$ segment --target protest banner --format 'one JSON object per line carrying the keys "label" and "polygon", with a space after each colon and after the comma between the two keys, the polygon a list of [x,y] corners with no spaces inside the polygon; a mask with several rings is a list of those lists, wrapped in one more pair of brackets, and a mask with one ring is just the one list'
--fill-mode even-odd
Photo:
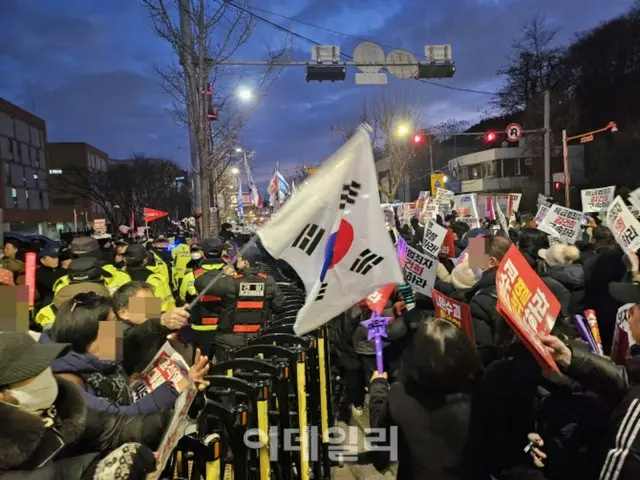
{"label": "protest banner", "polygon": [[497,201],[495,204],[495,209],[497,216],[498,221],[503,232],[508,236],[509,229],[508,224],[507,218],[505,216],[499,203]]}
{"label": "protest banner", "polygon": [[395,228],[395,214],[394,210],[392,206],[387,206],[383,207],[383,212],[385,224],[388,228],[389,227]]}
{"label": "protest banner", "polygon": [[167,381],[171,381],[178,392],[182,392],[186,387],[188,383],[189,373],[189,368],[183,357],[171,346],[169,342],[165,342],[149,364],[143,371],[138,379],[132,383],[131,388],[134,402],[147,395]]}
{"label": "protest banner", "polygon": [[407,245],[406,259],[404,265],[404,274],[405,280],[414,290],[427,296],[431,296],[431,291],[435,283],[438,262],[437,258],[433,258],[426,254],[420,252],[412,247]]}
{"label": "protest banner", "polygon": [[542,231],[552,236],[560,237],[570,244],[574,244],[580,237],[582,229],[582,220],[583,216],[582,212],[574,210],[554,204],[550,208],[542,220],[538,223],[537,228]]}
{"label": "protest banner", "polygon": [[455,249],[454,234],[451,229],[447,229],[446,235],[441,247],[439,255],[443,257],[450,258],[455,258]]}
{"label": "protest banner", "polygon": [[516,193],[511,193],[508,197],[507,211],[506,215],[509,220],[510,221],[515,218],[515,213],[519,211],[519,206],[522,198],[522,194]]}
{"label": "protest banner", "polygon": [[436,220],[430,220],[424,230],[424,234],[422,244],[423,251],[433,259],[437,260],[439,252],[447,234],[447,229],[436,223]]}
{"label": "protest banner", "polygon": [[550,334],[560,309],[560,304],[548,288],[527,262],[516,246],[512,245],[498,267],[496,274],[497,300],[497,310],[516,333],[544,370],[548,371],[552,369],[559,372],[556,363],[540,341],[538,335],[542,334],[546,335]]}
{"label": "protest banner", "polygon": [[550,206],[545,203],[542,203],[538,208],[538,210],[535,217],[535,221],[537,225],[540,225],[548,213],[550,208]]}
{"label": "protest banner", "polygon": [[597,213],[608,207],[614,199],[615,191],[615,186],[609,186],[609,187],[590,189],[585,189],[581,190],[582,211],[586,213]]}
{"label": "protest banner", "polygon": [[615,328],[611,351],[611,359],[616,363],[620,365],[626,365],[630,347],[636,343],[633,339],[630,331],[629,324],[630,310],[636,304],[630,303],[622,306],[617,310]]}
{"label": "protest banner", "polygon": [[436,196],[436,203],[438,206],[438,210],[441,215],[448,215],[451,211],[451,202],[454,196],[454,192],[443,188],[438,188]]}
{"label": "protest banner", "polygon": [[620,196],[617,196],[608,209],[606,218],[608,227],[613,234],[617,242],[625,252],[636,252],[640,247],[640,223],[629,210]]}
{"label": "protest banner", "polygon": [[496,218],[494,208],[494,200],[492,196],[486,196],[485,199],[485,217],[487,217],[491,220],[495,220]]}
{"label": "protest banner", "polygon": [[432,291],[432,298],[435,309],[435,317],[447,320],[455,325],[465,333],[474,344],[475,338],[469,304],[460,302],[449,297],[434,289]]}
{"label": "protest banner", "polygon": [[480,228],[480,222],[479,218],[467,217],[457,217],[456,220],[457,221],[465,223],[469,226],[470,229]]}
{"label": "protest banner", "polygon": [[425,203],[422,212],[422,221],[426,224],[430,220],[435,220],[439,212],[439,208],[434,198],[429,198]]}
{"label": "protest banner", "polygon": [[167,463],[179,441],[184,435],[185,431],[191,422],[187,414],[197,393],[196,386],[190,383],[184,391],[180,394],[175,403],[173,416],[165,432],[159,447],[156,453],[156,471],[146,476],[148,480],[159,480]]}
{"label": "protest banner", "polygon": [[476,194],[467,194],[463,195],[455,195],[452,199],[454,203],[453,209],[457,212],[458,217],[478,217],[477,206]]}
{"label": "protest banner", "polygon": [[418,198],[416,202],[416,208],[417,208],[421,210],[429,197],[429,192],[427,191],[420,191],[419,194]]}

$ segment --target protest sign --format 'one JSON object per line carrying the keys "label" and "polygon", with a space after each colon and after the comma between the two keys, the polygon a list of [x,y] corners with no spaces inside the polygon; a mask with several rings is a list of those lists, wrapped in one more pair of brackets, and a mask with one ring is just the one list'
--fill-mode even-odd
{"label": "protest sign", "polygon": [[449,297],[434,289],[432,291],[432,298],[435,309],[435,314],[437,318],[441,318],[449,321],[462,330],[469,338],[475,344],[475,338],[470,310],[470,305],[460,302]]}
{"label": "protest sign", "polygon": [[454,235],[452,229],[447,229],[446,235],[441,247],[440,252],[440,256],[448,258],[455,258],[455,248]]}
{"label": "protest sign", "polygon": [[186,389],[180,395],[176,401],[174,408],[174,414],[166,430],[156,454],[156,471],[146,476],[148,480],[159,480],[168,460],[171,456],[179,441],[184,435],[185,431],[190,424],[190,420],[187,414],[197,393],[196,387],[192,384],[188,384]]}
{"label": "protest sign", "polygon": [[443,188],[438,188],[436,196],[436,203],[438,206],[438,210],[441,215],[448,215],[451,211],[451,202],[454,196],[454,192]]}
{"label": "protest sign", "polygon": [[399,235],[398,238],[396,249],[397,255],[398,260],[401,266],[404,266],[406,258],[408,245],[407,244],[403,237]]}
{"label": "protest sign", "polygon": [[426,254],[420,252],[412,247],[407,245],[406,259],[404,265],[404,276],[406,281],[414,290],[427,296],[431,296],[431,291],[434,286],[438,262],[437,258],[433,258]]}
{"label": "protest sign", "polygon": [[495,204],[495,209],[497,216],[498,221],[503,232],[508,235],[509,230],[507,218],[505,216],[499,203],[497,201]]}
{"label": "protest sign", "polygon": [[539,207],[535,217],[535,221],[537,225],[540,225],[548,213],[550,208],[549,205],[545,204],[541,204]]}
{"label": "protest sign", "polygon": [[605,188],[587,189],[581,190],[582,207],[582,211],[586,213],[596,213],[608,207],[614,199],[615,191],[615,186],[603,187]]}
{"label": "protest sign", "polygon": [[487,217],[491,220],[495,220],[496,218],[494,208],[494,204],[493,197],[491,196],[486,196],[485,199],[485,217]]}
{"label": "protest sign", "polygon": [[429,192],[425,191],[419,191],[419,196],[416,203],[416,208],[421,209],[423,208],[424,204],[427,200],[429,197]]}
{"label": "protest sign", "polygon": [[559,372],[557,365],[540,341],[538,335],[543,334],[548,335],[553,327],[557,316],[560,311],[560,304],[548,288],[527,262],[516,246],[512,245],[501,262],[496,273],[496,283],[498,300],[497,307],[499,312],[531,352],[543,369],[548,370],[553,369]]}
{"label": "protest sign", "polygon": [[567,243],[574,244],[580,237],[582,229],[582,223],[583,213],[555,204],[551,206],[541,222],[539,222],[537,228],[542,231],[552,236],[563,238]]}
{"label": "protest sign", "polygon": [[477,206],[476,194],[467,194],[463,195],[457,195],[452,198],[454,205],[453,209],[457,212],[457,217],[478,217]]}
{"label": "protest sign", "polygon": [[611,351],[611,359],[618,364],[625,365],[628,357],[630,347],[636,343],[633,339],[630,331],[629,324],[630,310],[635,304],[631,303],[621,306],[617,311],[615,328]]}
{"label": "protest sign", "polygon": [[434,198],[429,198],[425,203],[422,212],[422,221],[425,223],[432,219],[435,220],[437,216],[439,211],[438,206]]}
{"label": "protest sign", "polygon": [[383,210],[384,220],[387,227],[395,227],[395,214],[394,210],[392,206],[385,206],[387,207],[383,207]]}
{"label": "protest sign", "polygon": [[136,381],[132,383],[131,388],[134,402],[138,400],[151,392],[167,381],[173,382],[175,388],[178,392],[182,392],[188,384],[189,368],[182,356],[176,352],[169,342],[165,342],[158,352]]}
{"label": "protest sign", "polygon": [[629,210],[620,196],[617,196],[608,209],[606,218],[607,220],[607,225],[613,234],[617,242],[625,252],[637,251],[640,247],[640,223]]}
{"label": "protest sign", "polygon": [[519,206],[522,198],[522,194],[516,193],[511,193],[508,197],[507,212],[506,214],[508,219],[511,221],[515,217],[515,213],[519,211]]}
{"label": "protest sign", "polygon": [[422,243],[423,251],[433,259],[437,260],[441,246],[445,239],[447,229],[438,224],[434,220],[430,220],[424,230],[424,235]]}

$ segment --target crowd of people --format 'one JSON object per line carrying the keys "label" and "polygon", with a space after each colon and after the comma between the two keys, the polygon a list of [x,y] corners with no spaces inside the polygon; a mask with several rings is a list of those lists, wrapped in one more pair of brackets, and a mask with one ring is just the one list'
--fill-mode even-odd
{"label": "crowd of people", "polygon": [[[507,233],[486,219],[481,228],[471,228],[453,214],[437,221],[453,233],[456,255],[439,258],[435,290],[470,306],[474,340],[452,323],[435,317],[432,298],[399,284],[389,297],[382,316],[391,318],[383,343],[384,371],[376,369],[376,347],[361,322],[371,315],[364,299],[330,322],[331,357],[347,390],[343,415],[362,416],[367,410],[372,428],[398,429],[398,478],[438,480],[584,479],[623,480],[640,479],[640,392],[634,358],[640,338],[640,271],[637,253],[621,251],[609,229],[595,217],[585,226],[583,239],[574,245],[551,243],[547,234],[537,229],[533,215],[520,214]],[[257,245],[256,256],[241,254],[228,224],[218,237],[194,241],[183,236],[97,240],[88,236],[77,237],[61,250],[42,248],[37,259],[35,303],[28,332],[1,332],[0,341],[0,479],[71,479],[142,478],[156,468],[154,455],[181,389],[169,380],[138,399],[131,387],[167,340],[191,346],[189,383],[205,385],[209,362],[224,360],[229,350],[246,344],[284,305],[277,283],[260,269],[259,257],[269,255]],[[512,245],[516,246],[561,305],[552,333],[539,338],[563,373],[545,371],[497,310],[496,270]],[[629,310],[630,356],[621,366],[610,359],[619,306],[633,304]],[[595,311],[605,355],[591,352],[574,327],[572,316]],[[0,272],[0,283],[17,286],[24,282],[18,245],[6,242]],[[396,224],[394,237],[421,251],[425,227],[415,218],[408,224]],[[483,268],[473,268],[462,254],[472,240],[481,238],[487,260]],[[376,450],[370,461],[384,469],[392,457]]]}

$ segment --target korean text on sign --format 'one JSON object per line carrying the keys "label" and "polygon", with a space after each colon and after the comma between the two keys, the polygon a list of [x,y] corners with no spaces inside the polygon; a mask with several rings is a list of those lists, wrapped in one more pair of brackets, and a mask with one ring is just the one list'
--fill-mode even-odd
{"label": "korean text on sign", "polygon": [[583,212],[588,213],[595,212],[599,212],[608,207],[614,199],[615,190],[615,186],[611,186],[607,187],[594,189],[586,189],[581,191],[582,204],[583,208]]}
{"label": "korean text on sign", "polygon": [[607,214],[607,223],[615,238],[624,251],[637,251],[640,247],[640,222],[634,216],[627,207],[621,197],[618,196],[610,205]]}
{"label": "korean text on sign", "polygon": [[431,295],[431,290],[435,282],[435,277],[437,266],[437,260],[431,258],[408,245],[404,267],[404,274],[406,282],[416,291],[429,296]]}
{"label": "korean text on sign", "polygon": [[447,230],[433,220],[430,220],[425,228],[422,245],[423,250],[426,254],[435,259],[437,258],[444,240],[446,236]]}
{"label": "korean text on sign", "polygon": [[469,337],[472,342],[475,342],[475,338],[469,305],[455,300],[446,296],[434,288],[432,292],[432,297],[435,309],[435,314],[437,318],[441,318],[447,320],[455,325],[463,331]]}
{"label": "korean text on sign", "polygon": [[552,368],[557,370],[557,366],[540,341],[537,335],[542,334],[548,335],[553,327],[556,318],[560,310],[560,304],[540,278],[529,265],[516,246],[512,246],[500,264],[496,276],[496,283],[498,299],[498,310],[522,340],[544,369]]}
{"label": "korean text on sign", "polygon": [[579,238],[582,228],[582,223],[583,213],[557,205],[553,205],[538,226],[538,229],[550,235],[563,238],[569,243],[575,243]]}

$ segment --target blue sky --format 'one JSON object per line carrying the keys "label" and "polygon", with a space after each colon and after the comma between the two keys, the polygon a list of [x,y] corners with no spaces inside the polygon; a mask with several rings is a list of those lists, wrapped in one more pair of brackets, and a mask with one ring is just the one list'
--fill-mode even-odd
{"label": "blue sky", "polygon": [[[175,60],[170,46],[153,33],[147,12],[139,0],[0,0],[0,95],[47,120],[49,140],[87,142],[117,158],[125,158],[135,153],[166,157],[186,166],[189,160],[187,134],[176,122],[171,114],[172,100],[162,89],[155,66]],[[457,66],[456,77],[438,82],[451,87],[492,92],[501,85],[494,73],[504,62],[512,41],[519,36],[522,22],[543,11],[551,23],[561,29],[558,40],[566,43],[577,33],[626,11],[632,0],[415,0],[253,0],[253,6],[354,36],[373,39],[380,44],[408,50],[421,55],[425,44],[451,44]],[[357,115],[364,100],[379,95],[382,88],[410,94],[421,107],[425,124],[434,124],[450,118],[477,121],[488,108],[489,95],[444,88],[408,80],[391,80],[387,86],[356,86],[351,69],[345,82],[331,84],[305,83],[303,68],[287,68],[258,108],[243,133],[243,145],[256,151],[253,176],[262,188],[277,162],[286,166],[300,161],[317,162],[327,157],[341,140],[330,126]],[[343,52],[351,54],[359,41],[255,10],[260,15],[323,44],[339,44]],[[276,45],[284,36],[269,25],[258,23],[251,39],[238,54],[238,59],[265,59],[265,43]],[[310,60],[310,44],[295,39],[292,55],[294,60]]]}

